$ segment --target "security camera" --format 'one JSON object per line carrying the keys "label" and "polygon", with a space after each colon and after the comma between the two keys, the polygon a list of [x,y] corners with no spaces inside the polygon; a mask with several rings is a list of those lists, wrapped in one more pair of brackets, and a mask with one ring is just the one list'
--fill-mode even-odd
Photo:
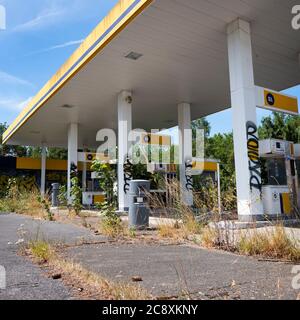
{"label": "security camera", "polygon": [[128,104],[131,104],[133,99],[132,98],[131,96],[127,96],[125,100]]}

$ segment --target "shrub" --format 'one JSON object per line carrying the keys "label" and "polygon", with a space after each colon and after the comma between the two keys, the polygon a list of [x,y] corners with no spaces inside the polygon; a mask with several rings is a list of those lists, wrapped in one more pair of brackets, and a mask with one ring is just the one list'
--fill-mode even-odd
{"label": "shrub", "polygon": [[67,206],[67,186],[65,185],[61,185],[59,188],[59,192],[58,197],[60,207],[61,206]]}
{"label": "shrub", "polygon": [[37,259],[39,263],[43,263],[48,262],[51,257],[53,253],[51,248],[49,244],[46,242],[39,240],[35,241],[31,241],[28,246],[29,249],[34,258]]}
{"label": "shrub", "polygon": [[50,200],[48,196],[44,195],[43,197],[39,195],[37,198],[47,215],[47,219],[50,221],[54,221],[54,217],[51,211]]}
{"label": "shrub", "polygon": [[105,193],[106,195],[107,201],[113,205],[117,205],[117,196],[114,190],[114,185],[117,180],[116,171],[115,166],[111,165],[112,164],[103,163],[97,160],[95,160],[92,165],[91,169],[96,172],[97,172],[98,176],[98,179],[100,187]]}
{"label": "shrub", "polygon": [[79,178],[76,176],[74,176],[71,180],[71,188],[70,195],[72,199],[72,206],[76,215],[79,215],[83,207],[82,206],[82,191],[79,185]]}
{"label": "shrub", "polygon": [[100,204],[98,206],[101,212],[102,217],[100,223],[100,232],[108,236],[112,237],[116,237],[122,234],[124,234],[124,226],[122,225],[122,221],[120,217],[117,215],[115,207],[111,204],[106,203]]}

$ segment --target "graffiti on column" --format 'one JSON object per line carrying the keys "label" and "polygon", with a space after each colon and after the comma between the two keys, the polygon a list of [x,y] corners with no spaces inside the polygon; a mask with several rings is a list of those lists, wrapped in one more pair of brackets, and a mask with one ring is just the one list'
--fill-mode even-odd
{"label": "graffiti on column", "polygon": [[78,168],[76,164],[72,162],[70,166],[70,170],[71,184],[71,189],[74,185],[76,183],[72,180],[75,178],[78,178]]}
{"label": "graffiti on column", "polygon": [[73,161],[70,166],[71,178],[73,178],[78,176],[78,170],[77,166]]}
{"label": "graffiti on column", "polygon": [[192,169],[193,167],[192,162],[191,160],[187,160],[185,164],[185,168],[186,184],[186,189],[189,191],[193,191],[193,184]]}
{"label": "graffiti on column", "polygon": [[129,157],[127,155],[124,165],[124,192],[126,195],[129,191],[130,185],[130,181],[131,181],[133,177],[132,168],[133,170],[133,165]]}
{"label": "graffiti on column", "polygon": [[257,134],[258,129],[257,128],[256,124],[250,121],[246,123],[247,131],[247,139],[248,157],[249,161],[250,179],[250,185],[251,191],[253,188],[262,191],[261,172],[260,170],[261,166],[259,154],[259,140]]}

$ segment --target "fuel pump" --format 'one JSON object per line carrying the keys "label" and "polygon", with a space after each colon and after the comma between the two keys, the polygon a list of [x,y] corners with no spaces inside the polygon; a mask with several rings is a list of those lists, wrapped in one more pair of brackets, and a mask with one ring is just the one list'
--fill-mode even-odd
{"label": "fuel pump", "polygon": [[297,181],[295,163],[294,143],[287,141],[274,139],[260,140],[260,155],[262,162],[262,182],[263,180],[262,192],[263,202],[265,214],[270,218],[292,218],[295,212],[294,208],[297,207]]}

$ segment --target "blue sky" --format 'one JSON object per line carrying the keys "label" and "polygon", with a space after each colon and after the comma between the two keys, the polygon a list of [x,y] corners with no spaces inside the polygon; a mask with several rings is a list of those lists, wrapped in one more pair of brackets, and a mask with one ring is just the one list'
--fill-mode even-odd
{"label": "blue sky", "polygon": [[119,0],[4,0],[0,0],[0,4],[6,8],[6,30],[0,30],[0,122],[10,123],[27,103],[39,90],[73,52],[80,43],[94,28]]}
{"label": "blue sky", "polygon": [[[11,123],[21,110],[72,53],[81,42],[119,0],[9,0],[0,0],[0,4],[6,8],[7,30],[0,30],[0,122]],[[229,110],[208,117],[212,127],[212,134],[220,132],[230,132],[232,129],[231,112]],[[300,86],[286,91],[290,94],[300,97]],[[267,111],[258,109],[258,120],[270,113]]]}

